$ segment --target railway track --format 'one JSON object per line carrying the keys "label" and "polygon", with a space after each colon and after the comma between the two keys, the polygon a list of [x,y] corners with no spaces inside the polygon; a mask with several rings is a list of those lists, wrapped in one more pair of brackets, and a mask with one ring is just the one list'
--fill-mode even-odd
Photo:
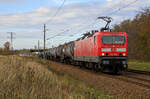
{"label": "railway track", "polygon": [[142,87],[147,89],[150,90],[150,73],[149,75],[150,72],[136,70],[132,70],[130,69],[129,71],[121,75],[113,75],[105,73],[106,74],[102,73],[98,72],[98,73],[94,71],[92,72],[97,74],[99,75],[102,75],[110,78],[115,79],[129,83]]}
{"label": "railway track", "polygon": [[138,70],[129,69],[128,72],[123,75],[121,75],[129,79],[130,78],[135,80],[133,81],[127,81],[135,84],[136,84],[140,86],[146,87],[146,88],[150,89],[150,72],[146,71],[142,71]]}
{"label": "railway track", "polygon": [[127,72],[123,75],[129,78],[137,79],[143,81],[150,83],[150,75],[145,74],[147,75],[143,74],[142,74],[131,72]]}
{"label": "railway track", "polygon": [[118,77],[113,77],[116,79],[120,79],[118,80],[124,81],[128,83],[131,83],[145,88],[150,89],[150,80],[146,79],[142,78],[144,79],[140,78],[136,77],[137,76],[127,75],[123,75]]}
{"label": "railway track", "polygon": [[[96,72],[90,69],[87,70],[90,72],[92,72],[98,75],[102,75],[106,77],[113,78],[111,79],[116,79],[124,82],[133,84],[147,89],[150,90],[150,75],[147,74],[150,72],[141,71],[143,72],[139,71],[134,70],[136,71],[135,72],[131,72],[131,70],[128,71],[130,72],[127,72],[121,75],[114,75],[107,73]],[[84,70],[88,68],[82,68]],[[132,71],[134,71],[133,69]]]}
{"label": "railway track", "polygon": [[131,84],[139,86],[147,89],[150,90],[150,79],[138,77],[134,75],[129,74],[119,75],[112,75],[108,74],[98,73],[98,75],[102,75],[106,77],[114,79],[128,83],[132,83]]}
{"label": "railway track", "polygon": [[149,79],[147,78],[138,77],[130,75],[126,75],[123,77],[126,77],[136,79],[146,82],[150,83],[150,77]]}
{"label": "railway track", "polygon": [[146,75],[150,75],[150,72],[148,71],[144,71],[138,70],[128,69],[128,73],[129,72],[140,74]]}
{"label": "railway track", "polygon": [[[121,81],[135,85],[142,87],[146,89],[150,90],[150,75],[149,74],[150,72],[141,71],[135,70],[131,70],[130,68],[128,72],[123,74],[124,75],[113,75],[106,73],[96,72],[90,69],[84,68],[81,69],[83,70],[87,70],[89,72],[95,73],[96,75],[100,75],[111,78],[112,79],[116,79],[120,81]],[[72,66],[77,67],[75,65],[71,65]],[[85,67],[83,66],[77,66],[79,67]],[[68,65],[69,65],[71,64],[65,64]],[[64,64],[65,65],[64,63],[61,64]]]}

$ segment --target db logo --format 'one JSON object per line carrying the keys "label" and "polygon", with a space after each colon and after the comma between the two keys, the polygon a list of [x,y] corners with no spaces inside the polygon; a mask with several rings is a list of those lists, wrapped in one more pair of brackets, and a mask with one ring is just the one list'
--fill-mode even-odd
{"label": "db logo", "polygon": [[117,56],[116,52],[115,54],[114,52],[114,56]]}
{"label": "db logo", "polygon": [[115,48],[112,48],[112,51],[115,51]]}

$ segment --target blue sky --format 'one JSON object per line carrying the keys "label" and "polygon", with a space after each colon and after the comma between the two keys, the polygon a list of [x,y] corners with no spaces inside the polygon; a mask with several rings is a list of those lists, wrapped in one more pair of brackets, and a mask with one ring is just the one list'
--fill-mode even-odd
{"label": "blue sky", "polygon": [[[41,7],[41,6],[48,7],[55,7],[60,5],[63,0],[0,0],[0,1],[4,1],[0,3],[0,12],[3,13],[20,13],[33,11]],[[73,3],[80,3],[91,2],[92,0],[71,0],[67,0],[66,5]],[[101,1],[103,2],[106,0],[100,0]],[[94,0],[92,1],[99,1],[99,0]]]}
{"label": "blue sky", "polygon": [[[14,47],[16,49],[28,48],[32,48],[36,45],[39,39],[42,48],[43,40],[42,41],[43,35],[42,31],[43,27],[43,24],[46,23],[48,31],[47,32],[47,38],[54,37],[47,41],[47,47],[56,46],[60,44],[74,40],[81,36],[84,32],[94,29],[99,29],[103,24],[104,26],[104,22],[95,20],[99,16],[104,16],[118,9],[127,5],[136,0],[81,0],[66,0],[66,2],[64,6],[57,15],[56,17],[52,18],[52,17],[56,12],[59,6],[62,4],[63,0],[0,0],[0,47],[3,47],[4,42],[9,41],[8,36],[9,36],[7,32],[11,32],[9,31],[15,32]],[[125,19],[132,18],[135,16],[135,15],[141,8],[150,6],[150,0],[139,0],[134,4],[110,16],[114,19],[112,25],[119,23]],[[61,32],[61,36],[59,36],[53,37]],[[96,23],[93,25],[89,25],[93,23]],[[62,31],[67,31],[65,32]]]}

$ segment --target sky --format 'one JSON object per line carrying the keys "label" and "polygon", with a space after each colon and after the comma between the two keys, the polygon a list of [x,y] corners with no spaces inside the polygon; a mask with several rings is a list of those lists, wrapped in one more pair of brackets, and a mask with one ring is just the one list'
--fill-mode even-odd
{"label": "sky", "polygon": [[[14,34],[13,45],[14,49],[33,48],[38,45],[38,39],[40,42],[40,47],[43,47],[43,25],[46,24],[46,38],[49,40],[46,40],[46,47],[49,48],[53,46],[57,46],[60,44],[74,40],[78,38],[84,33],[93,29],[99,29],[106,24],[101,20],[95,20],[100,16],[109,16],[113,18],[113,23],[112,21],[111,27],[115,26],[114,25],[114,24],[118,24],[122,21],[129,18],[132,19],[142,8],[146,7],[150,7],[150,0],[138,0],[136,1],[138,2],[132,3],[137,0],[134,0],[66,0],[63,7],[58,11],[59,8],[62,4],[64,0],[0,0],[0,47],[3,47],[3,45],[6,41],[10,41],[10,34],[7,32],[13,32]],[[118,11],[117,10],[121,8],[121,9],[122,10]],[[125,6],[130,5],[127,7]],[[114,12],[116,13],[111,13]]]}

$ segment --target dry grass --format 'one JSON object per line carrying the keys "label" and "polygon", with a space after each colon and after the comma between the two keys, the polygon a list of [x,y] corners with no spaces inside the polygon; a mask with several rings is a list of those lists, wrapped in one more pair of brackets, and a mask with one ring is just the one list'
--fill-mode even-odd
{"label": "dry grass", "polygon": [[105,99],[110,97],[105,93],[101,93],[93,88],[78,80],[73,78],[70,76],[64,73],[57,73],[53,70],[51,70],[45,65],[40,64],[39,62],[44,62],[46,61],[42,60],[36,60],[37,61],[36,63],[34,59],[30,59],[13,56],[0,56],[0,99],[95,99]]}

